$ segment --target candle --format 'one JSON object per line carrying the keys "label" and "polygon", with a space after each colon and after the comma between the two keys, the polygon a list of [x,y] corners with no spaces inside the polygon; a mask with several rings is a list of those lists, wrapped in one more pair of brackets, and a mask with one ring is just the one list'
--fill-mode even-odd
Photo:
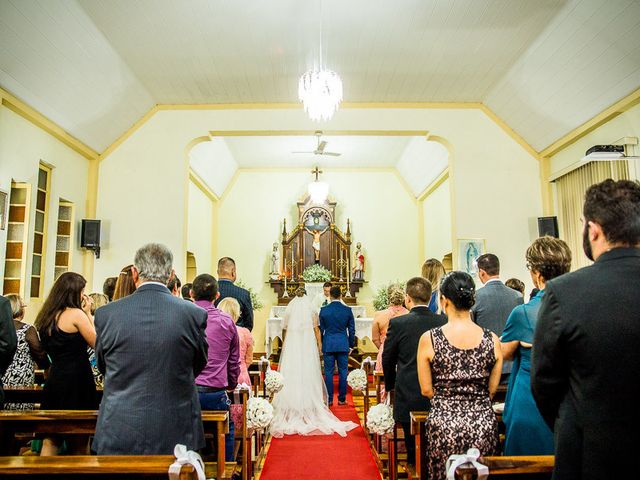
{"label": "candle", "polygon": [[294,257],[294,251],[293,246],[292,244],[291,253],[291,279],[293,282],[294,276],[294,266],[295,262]]}

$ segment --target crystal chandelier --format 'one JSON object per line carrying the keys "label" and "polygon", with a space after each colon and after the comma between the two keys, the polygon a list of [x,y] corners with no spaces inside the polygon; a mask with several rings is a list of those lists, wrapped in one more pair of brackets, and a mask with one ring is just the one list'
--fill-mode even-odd
{"label": "crystal chandelier", "polygon": [[298,90],[299,100],[303,102],[304,108],[312,121],[326,121],[330,119],[336,111],[343,98],[343,94],[342,81],[336,72],[324,68],[322,52],[322,3],[320,0],[320,10],[319,61],[318,66],[308,71],[301,76],[299,80]]}
{"label": "crystal chandelier", "polygon": [[298,90],[299,98],[304,103],[304,108],[312,121],[327,121],[333,116],[343,98],[342,82],[338,74],[330,70],[320,69],[319,70],[313,69],[305,73],[300,77]]}

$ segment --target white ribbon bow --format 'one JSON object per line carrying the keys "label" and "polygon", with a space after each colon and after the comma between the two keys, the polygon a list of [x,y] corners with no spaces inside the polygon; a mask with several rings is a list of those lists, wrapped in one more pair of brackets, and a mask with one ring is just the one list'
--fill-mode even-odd
{"label": "white ribbon bow", "polygon": [[199,454],[191,450],[187,450],[186,446],[181,444],[177,444],[174,448],[174,454],[176,458],[175,462],[169,466],[169,480],[179,480],[181,470],[183,465],[189,464],[194,467],[198,477],[198,480],[206,480],[203,462]]}
{"label": "white ribbon bow", "polygon": [[489,473],[488,467],[478,462],[477,461],[480,456],[480,451],[476,448],[470,448],[465,454],[457,455],[451,455],[447,461],[447,480],[455,480],[455,473],[457,468],[465,464],[470,463],[477,469],[477,480],[487,480]]}
{"label": "white ribbon bow", "polygon": [[247,384],[245,383],[241,383],[236,386],[233,393],[234,397],[234,404],[239,404],[240,402],[240,391],[245,390],[249,391],[249,396],[253,396],[252,395],[251,387]]}
{"label": "white ribbon bow", "polygon": [[259,367],[261,367],[264,365],[268,366],[267,367],[266,370],[269,370],[270,368],[270,363],[267,357],[263,356],[262,356],[258,362]]}

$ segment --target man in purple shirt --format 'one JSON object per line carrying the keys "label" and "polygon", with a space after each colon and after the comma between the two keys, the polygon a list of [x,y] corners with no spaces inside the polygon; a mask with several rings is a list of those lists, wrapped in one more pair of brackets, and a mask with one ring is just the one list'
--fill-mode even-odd
{"label": "man in purple shirt", "polygon": [[[239,339],[236,327],[230,316],[213,306],[213,302],[219,296],[217,280],[209,274],[201,274],[194,279],[191,289],[192,297],[196,305],[207,311],[208,318],[205,332],[209,348],[207,364],[195,380],[202,410],[228,411],[230,402],[226,390],[235,388],[240,371],[239,346]],[[234,425],[230,419],[228,433],[225,440],[226,454],[226,461],[233,461],[234,435]]]}

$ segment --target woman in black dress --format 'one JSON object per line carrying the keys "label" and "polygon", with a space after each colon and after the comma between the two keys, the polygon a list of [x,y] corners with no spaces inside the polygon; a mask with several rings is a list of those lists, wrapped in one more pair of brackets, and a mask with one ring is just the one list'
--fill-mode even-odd
{"label": "woman in black dress", "polygon": [[[44,389],[41,408],[53,410],[96,410],[98,405],[94,380],[87,353],[87,345],[93,348],[95,344],[96,334],[90,310],[92,300],[83,293],[86,281],[80,274],[68,272],[61,275],[54,284],[35,321],[44,348],[51,360],[52,364]],[[44,439],[41,456],[57,455],[62,439],[53,437]],[[71,450],[81,453],[86,453],[87,444],[75,442],[69,437],[67,443]]]}
{"label": "woman in black dress", "polygon": [[450,455],[466,453],[469,448],[478,448],[483,456],[498,454],[498,427],[496,417],[491,406],[491,398],[498,387],[502,368],[502,354],[498,337],[489,330],[481,328],[472,321],[469,312],[475,301],[475,285],[471,276],[463,272],[452,272],[443,278],[440,289],[442,307],[447,314],[448,322],[445,326],[425,332],[420,339],[417,361],[418,373],[422,394],[432,399],[432,407],[427,420],[427,453],[430,480],[444,480],[446,476],[446,461]]}

